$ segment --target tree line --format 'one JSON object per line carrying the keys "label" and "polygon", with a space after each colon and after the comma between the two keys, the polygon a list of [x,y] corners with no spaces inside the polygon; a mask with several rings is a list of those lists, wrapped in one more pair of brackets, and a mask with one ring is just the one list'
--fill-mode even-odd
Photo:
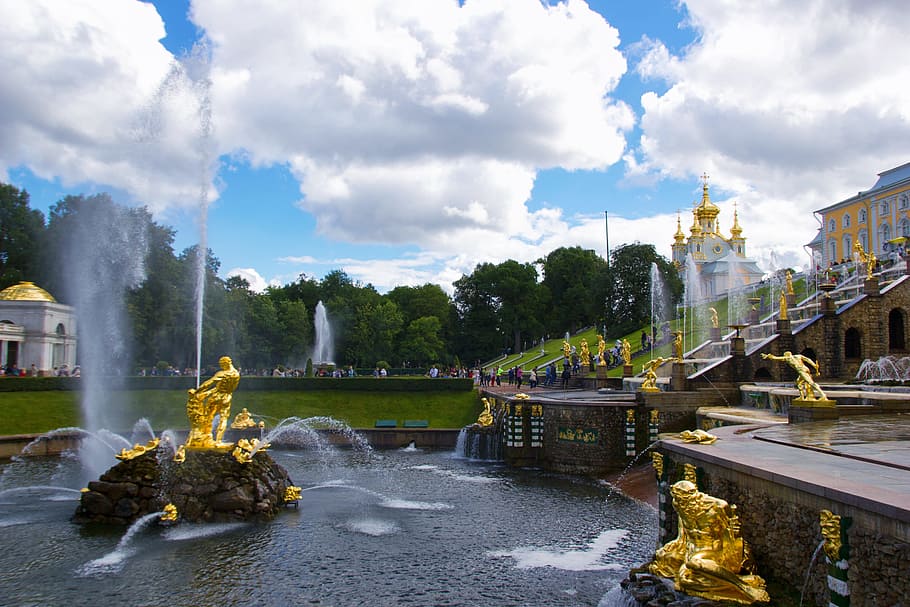
{"label": "tree line", "polygon": [[[542,339],[596,325],[610,336],[620,336],[648,323],[651,309],[651,263],[657,264],[672,306],[682,297],[682,285],[675,267],[649,244],[633,243],[612,250],[609,263],[594,251],[576,247],[560,247],[532,264],[509,260],[499,263],[482,263],[455,282],[451,297],[438,285],[398,286],[385,293],[351,278],[340,268],[319,279],[301,274],[294,282],[255,293],[242,277],[219,278],[220,262],[212,250],[205,251],[205,295],[203,315],[203,362],[207,367],[227,352],[244,368],[305,367],[314,343],[313,313],[318,302],[323,301],[333,328],[336,364],[370,369],[382,361],[393,367],[473,364],[504,352],[531,349]],[[124,271],[131,261],[143,261],[143,271],[134,282],[124,284],[129,359],[124,366],[151,367],[163,361],[180,368],[196,366],[195,294],[200,252],[197,246],[174,252],[175,229],[155,222],[146,207],[124,207],[105,194],[67,196],[50,207],[48,216],[30,207],[28,192],[0,183],[0,289],[28,279],[49,291],[62,303],[75,303],[75,287],[96,281],[98,290],[105,289],[104,277]]]}

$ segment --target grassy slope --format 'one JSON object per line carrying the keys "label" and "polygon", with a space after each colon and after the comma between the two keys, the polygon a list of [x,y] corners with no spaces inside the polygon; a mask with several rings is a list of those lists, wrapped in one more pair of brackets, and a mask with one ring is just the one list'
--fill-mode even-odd
{"label": "grassy slope", "polygon": [[[292,392],[248,391],[239,390],[235,395],[232,410],[235,415],[244,406],[257,417],[266,417],[267,425],[273,425],[275,420],[290,417],[330,416],[343,421],[356,428],[372,428],[377,419],[396,419],[401,426],[405,420],[428,420],[430,428],[460,428],[475,421],[481,408],[476,392],[446,393],[381,393],[324,391]],[[0,435],[39,433],[57,428],[80,425],[78,394],[74,392],[48,391],[7,393],[1,395],[3,414],[0,418]],[[185,409],[186,392],[150,390],[129,392],[123,403],[135,413],[128,417],[148,419],[154,429],[185,428],[187,424]]]}

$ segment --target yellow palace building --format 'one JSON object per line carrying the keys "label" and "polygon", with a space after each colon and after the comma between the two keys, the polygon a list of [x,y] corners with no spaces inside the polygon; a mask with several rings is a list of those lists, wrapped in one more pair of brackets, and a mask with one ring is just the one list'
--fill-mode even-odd
{"label": "yellow palace building", "polygon": [[808,246],[812,249],[816,262],[822,269],[842,261],[852,259],[854,243],[858,240],[865,251],[873,251],[881,259],[896,258],[899,249],[910,237],[910,162],[878,174],[878,179],[872,187],[840,202],[816,211],[821,223],[818,234]]}

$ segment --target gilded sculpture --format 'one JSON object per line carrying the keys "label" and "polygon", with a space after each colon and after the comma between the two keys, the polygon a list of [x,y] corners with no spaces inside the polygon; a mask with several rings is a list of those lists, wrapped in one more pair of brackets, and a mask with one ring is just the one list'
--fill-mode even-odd
{"label": "gilded sculpture", "polygon": [[256,427],[256,423],[251,416],[246,408],[242,408],[241,412],[236,415],[230,427],[233,429],[244,429]]}
{"label": "gilded sculpture", "polygon": [[840,560],[841,546],[842,548],[841,516],[833,514],[830,510],[820,510],[820,522],[821,534],[824,540],[824,550],[831,562],[836,562]]}
{"label": "gilded sculpture", "polygon": [[[197,388],[188,390],[187,413],[190,424],[190,433],[185,447],[193,449],[229,448],[233,444],[221,442],[228,423],[233,392],[239,383],[240,375],[233,365],[230,357],[224,356],[219,359],[221,369]],[[214,417],[219,416],[218,426],[213,428]]]}
{"label": "gilded sculpture", "polygon": [[159,438],[154,438],[144,445],[137,443],[130,449],[124,448],[117,454],[115,456],[118,460],[125,461],[130,460],[149,451],[156,449],[159,444],[160,440]]}
{"label": "gilded sculpture", "polygon": [[719,320],[717,310],[713,307],[708,307],[711,314],[711,319],[712,327],[716,329],[719,327]]}
{"label": "gilded sculpture", "polygon": [[694,483],[682,479],[670,488],[673,506],[678,515],[679,526],[678,536],[656,551],[654,559],[648,566],[651,573],[674,580],[675,588],[690,595],[715,600],[747,604],[770,601],[764,579],[758,576],[747,544],[740,534],[741,524],[735,508],[724,500],[700,492]]}
{"label": "gilded sculpture", "polygon": [[866,278],[871,279],[877,263],[877,259],[873,251],[866,252],[858,239],[854,245],[853,249],[856,256],[866,267]]}
{"label": "gilded sculpture", "polygon": [[655,392],[659,391],[657,384],[657,377],[656,370],[663,364],[674,359],[668,358],[658,357],[647,362],[643,365],[645,373],[645,377],[641,384],[641,390],[645,392]]}
{"label": "gilded sculpture", "polygon": [[621,354],[624,364],[627,365],[631,364],[631,346],[627,339],[623,339],[621,343]]}
{"label": "gilded sculpture", "polygon": [[782,356],[778,356],[771,354],[762,354],[761,358],[785,362],[797,372],[796,386],[800,393],[800,399],[808,401],[816,400],[821,401],[828,401],[827,397],[819,385],[812,378],[813,373],[819,375],[819,368],[817,362],[801,354],[793,354],[787,350]]}
{"label": "gilded sculpture", "polygon": [[688,443],[707,444],[712,444],[717,441],[717,436],[711,434],[702,429],[691,430],[693,431],[686,430],[681,432],[678,436],[681,440]]}
{"label": "gilded sculpture", "polygon": [[475,425],[482,427],[488,427],[493,425],[494,419],[491,409],[491,404],[487,398],[482,398],[482,400],[484,407],[483,411],[479,415]]}
{"label": "gilded sculpture", "polygon": [[663,476],[664,464],[664,456],[660,453],[656,451],[651,452],[652,465],[658,478],[660,478]]}
{"label": "gilded sculpture", "polygon": [[673,333],[674,337],[673,345],[674,347],[674,354],[677,361],[683,361],[683,331],[676,331]]}
{"label": "gilded sculpture", "polygon": [[782,289],[779,296],[779,320],[788,320],[788,306],[787,301],[786,294]]}
{"label": "gilded sculpture", "polygon": [[233,449],[232,454],[236,461],[243,464],[250,463],[256,452],[263,451],[270,447],[270,443],[264,442],[260,442],[257,438],[249,439],[241,438],[236,444],[235,448]]}
{"label": "gilded sculpture", "polygon": [[792,275],[789,269],[786,273],[785,283],[786,285],[786,295],[795,295],[792,279]]}
{"label": "gilded sculpture", "polygon": [[606,348],[606,343],[602,335],[597,335],[598,345],[597,344],[598,356],[598,366],[607,366],[605,354]]}
{"label": "gilded sculpture", "polygon": [[285,489],[284,493],[283,498],[286,503],[299,501],[301,497],[302,488],[298,486],[288,485]]}
{"label": "gilded sculpture", "polygon": [[176,507],[173,503],[169,503],[164,506],[162,513],[158,519],[164,522],[173,522],[177,520],[178,516],[178,512]]}
{"label": "gilded sculpture", "polygon": [[571,350],[571,346],[570,344],[567,340],[563,342],[562,351],[563,349],[563,355],[566,360],[570,359]]}
{"label": "gilded sculpture", "polygon": [[588,344],[586,339],[582,338],[580,346],[580,352],[581,364],[583,368],[587,369],[590,365],[590,353]]}

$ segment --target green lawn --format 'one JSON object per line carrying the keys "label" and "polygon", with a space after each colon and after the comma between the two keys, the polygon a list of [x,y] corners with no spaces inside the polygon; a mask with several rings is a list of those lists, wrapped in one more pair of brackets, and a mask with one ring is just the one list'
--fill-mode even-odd
{"label": "green lawn", "polygon": [[[288,417],[330,416],[357,428],[372,428],[377,419],[396,419],[400,427],[405,420],[428,420],[430,428],[460,428],[475,421],[482,407],[476,392],[430,393],[314,391],[297,392],[279,391],[245,391],[239,391],[234,395],[232,416],[245,406],[257,420],[264,417],[268,427],[278,420]],[[40,433],[58,428],[81,425],[77,392],[43,391],[39,392],[14,392],[0,394],[0,405],[4,414],[0,417],[0,435]],[[147,418],[155,430],[167,428],[184,429],[188,424],[185,411],[186,391],[141,390],[116,393],[112,396],[132,413],[125,416],[130,419]]]}

